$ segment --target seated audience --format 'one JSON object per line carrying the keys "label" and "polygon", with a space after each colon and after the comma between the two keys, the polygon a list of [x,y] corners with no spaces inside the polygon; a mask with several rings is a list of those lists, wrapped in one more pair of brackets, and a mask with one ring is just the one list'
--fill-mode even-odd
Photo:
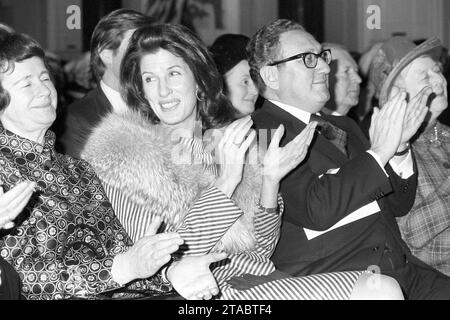
{"label": "seated audience", "polygon": [[[157,215],[166,222],[166,230],[177,231],[185,241],[179,256],[193,256],[210,252],[225,251],[229,258],[216,264],[212,271],[220,287],[219,299],[339,299],[377,297],[390,298],[402,298],[398,285],[392,278],[380,277],[380,290],[372,290],[366,281],[368,276],[364,271],[352,271],[299,278],[291,278],[276,270],[270,258],[277,241],[283,208],[283,201],[277,194],[280,180],[303,160],[314,131],[315,123],[310,124],[282,149],[277,146],[284,132],[283,125],[277,129],[260,165],[252,162],[244,164],[246,154],[255,137],[250,116],[243,117],[231,123],[234,112],[222,92],[221,78],[205,45],[184,26],[162,24],[139,28],[132,36],[121,67],[121,85],[126,103],[134,111],[129,113],[113,113],[105,117],[93,131],[81,156],[91,163],[98,174],[112,200],[118,217],[134,240],[143,236],[145,228]],[[172,268],[176,261],[166,270],[170,280]],[[185,216],[189,209],[197,214]],[[211,156],[210,149],[214,149],[215,157]]]}
{"label": "seated audience", "polygon": [[396,279],[400,285],[407,299],[447,299],[450,295],[450,282],[449,278],[413,256],[401,237],[395,218],[406,215],[413,205],[417,182],[417,168],[407,143],[416,132],[426,116],[426,107],[424,102],[407,106],[406,92],[398,92],[385,103],[381,110],[375,109],[370,130],[370,141],[367,140],[357,125],[347,117],[339,117],[323,114],[322,109],[330,97],[327,81],[331,59],[330,51],[325,49],[298,23],[283,18],[262,27],[252,38],[248,46],[250,73],[265,101],[261,109],[254,112],[252,116],[256,129],[273,130],[284,124],[286,133],[281,142],[281,146],[285,146],[312,121],[319,121],[319,131],[312,143],[305,161],[301,163],[279,184],[285,207],[280,238],[272,259],[281,271],[294,275],[300,275],[347,270],[361,270],[372,267]]}
{"label": "seated audience", "polygon": [[141,13],[131,10],[119,9],[102,18],[95,27],[91,40],[91,50],[90,59],[91,69],[98,85],[81,99],[77,100],[67,107],[64,116],[65,130],[60,140],[65,154],[78,158],[92,129],[104,116],[112,111],[121,112],[127,110],[127,106],[120,96],[119,71],[122,58],[131,36],[135,29],[141,26],[153,23],[153,19]]}
{"label": "seated audience", "polygon": [[[148,226],[144,235],[134,245],[116,217],[99,179],[87,162],[56,153],[54,149],[54,135],[49,129],[56,116],[57,95],[45,63],[45,54],[37,42],[25,35],[12,33],[2,38],[0,45],[0,181],[5,193],[1,196],[2,228],[9,228],[0,231],[0,257],[8,262],[19,274],[22,281],[23,296],[30,299],[92,298],[117,294],[121,296],[131,289],[134,294],[164,294],[171,291],[172,285],[159,270],[167,263],[183,241],[177,233],[163,233],[155,235],[160,223],[158,219]],[[218,293],[217,285],[208,267],[209,263],[226,258],[222,253],[182,259],[171,269],[172,283],[178,292],[185,298],[197,298]],[[26,201],[25,209],[20,210]],[[27,201],[31,191],[31,199]]]}
{"label": "seated audience", "polygon": [[258,98],[258,91],[251,78],[249,72],[249,67],[245,49],[248,42],[249,38],[243,35],[235,34],[226,34],[217,38],[210,48],[215,63],[219,72],[223,78],[223,90],[235,109],[236,117],[242,117],[253,113],[255,109],[255,104]]}
{"label": "seated audience", "polygon": [[441,44],[437,38],[432,38],[422,43],[418,46],[408,40],[398,37],[394,37],[383,44],[376,54],[371,67],[371,77],[374,81],[381,104],[387,100],[395,88],[406,91],[410,100],[428,104],[428,115],[418,133],[409,141],[414,152],[419,174],[417,190],[414,204],[408,215],[397,218],[402,236],[415,256],[444,273],[450,276],[450,179],[448,179],[450,166],[450,128],[436,120],[448,106],[447,84],[439,65],[439,60]]}

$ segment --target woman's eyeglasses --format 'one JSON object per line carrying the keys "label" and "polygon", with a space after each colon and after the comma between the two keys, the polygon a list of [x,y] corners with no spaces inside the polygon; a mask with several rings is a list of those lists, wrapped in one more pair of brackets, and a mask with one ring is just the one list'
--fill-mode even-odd
{"label": "woman's eyeglasses", "polygon": [[329,49],[325,49],[327,50],[324,50],[318,54],[311,52],[307,52],[298,54],[282,60],[271,63],[267,66],[274,66],[290,61],[298,59],[303,59],[304,65],[308,68],[313,68],[317,67],[318,59],[321,58],[328,64],[332,63],[331,62],[332,58],[331,50]]}

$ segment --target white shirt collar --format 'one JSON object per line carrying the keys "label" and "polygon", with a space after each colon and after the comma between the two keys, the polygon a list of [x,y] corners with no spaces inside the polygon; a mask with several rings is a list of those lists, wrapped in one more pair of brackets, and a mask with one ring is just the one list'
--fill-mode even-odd
{"label": "white shirt collar", "polygon": [[310,121],[311,113],[308,112],[295,107],[290,105],[285,104],[281,102],[269,99],[269,101],[285,111],[289,113],[307,125]]}
{"label": "white shirt collar", "polygon": [[125,102],[122,98],[119,92],[109,86],[102,80],[101,82],[100,80],[100,86],[101,88],[108,100],[111,104],[114,110],[114,112],[119,113],[123,113],[127,111],[128,111],[128,107]]}
{"label": "white shirt collar", "polygon": [[344,116],[344,115],[336,111],[332,111],[331,115],[336,116]]}

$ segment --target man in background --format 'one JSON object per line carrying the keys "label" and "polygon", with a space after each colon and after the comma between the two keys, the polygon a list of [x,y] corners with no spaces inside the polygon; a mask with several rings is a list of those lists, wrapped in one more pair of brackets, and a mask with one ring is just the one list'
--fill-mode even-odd
{"label": "man in background", "polygon": [[65,131],[60,140],[65,153],[76,158],[80,158],[80,154],[92,129],[101,119],[104,115],[110,112],[124,112],[128,109],[120,94],[120,66],[131,37],[136,29],[145,25],[154,23],[153,19],[136,11],[124,9],[119,9],[102,18],[95,28],[91,40],[91,51],[90,62],[92,71],[97,83],[97,87],[88,93],[81,99],[68,106],[65,115]]}
{"label": "man in background", "polygon": [[322,110],[323,113],[339,116],[346,116],[352,107],[357,106],[359,101],[360,87],[362,80],[358,72],[358,65],[347,50],[342,45],[331,43],[323,43],[322,45],[323,49],[330,49],[332,58],[330,65],[329,86],[330,98]]}

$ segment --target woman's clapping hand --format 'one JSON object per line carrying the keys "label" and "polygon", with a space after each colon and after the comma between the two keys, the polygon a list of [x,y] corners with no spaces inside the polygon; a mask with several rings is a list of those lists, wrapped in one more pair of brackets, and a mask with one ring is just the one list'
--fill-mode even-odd
{"label": "woman's clapping hand", "polygon": [[20,214],[27,204],[33,194],[34,190],[36,184],[34,182],[26,181],[20,183],[15,186],[10,190],[5,193],[4,192],[2,187],[0,187],[0,229],[9,229],[14,227],[14,219]]}
{"label": "woman's clapping hand", "polygon": [[235,189],[242,179],[243,170],[246,153],[256,136],[255,131],[251,129],[253,122],[250,116],[246,116],[235,121],[227,127],[216,149],[216,161],[219,165],[219,176],[214,185],[230,198]]}

